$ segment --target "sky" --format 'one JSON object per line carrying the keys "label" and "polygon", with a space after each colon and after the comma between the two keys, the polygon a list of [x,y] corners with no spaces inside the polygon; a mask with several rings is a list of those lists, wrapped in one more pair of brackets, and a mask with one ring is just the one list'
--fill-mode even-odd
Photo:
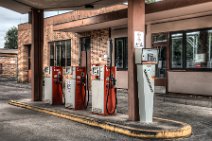
{"label": "sky", "polygon": [[[17,27],[18,25],[19,24],[28,22],[28,14],[20,14],[16,12],[6,9],[2,7],[0,7],[0,48],[4,48],[4,38],[6,34],[6,33],[10,28],[14,26]],[[60,14],[67,12],[69,11],[53,11],[51,12],[45,12],[45,17],[48,17]]]}

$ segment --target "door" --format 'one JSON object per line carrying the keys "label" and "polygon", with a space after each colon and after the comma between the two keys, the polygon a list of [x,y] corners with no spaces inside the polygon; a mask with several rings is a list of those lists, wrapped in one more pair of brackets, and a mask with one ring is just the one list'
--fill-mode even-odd
{"label": "door", "polygon": [[159,49],[158,50],[158,59],[159,61],[157,65],[156,66],[156,80],[155,78],[156,93],[165,93],[167,92],[168,78],[167,78],[169,67],[169,46],[168,33],[162,33],[158,34],[154,34],[153,36],[153,40],[152,42],[153,48]]}
{"label": "door", "polygon": [[[81,51],[80,60],[80,66],[82,67],[86,67],[86,61],[87,63],[87,68],[88,68],[87,72],[90,72],[91,70],[91,41],[90,37],[82,37],[80,40],[80,53]],[[91,87],[91,77],[90,73],[88,73],[89,85],[88,83],[89,87],[90,89]],[[87,62],[86,59],[86,49],[87,51]]]}

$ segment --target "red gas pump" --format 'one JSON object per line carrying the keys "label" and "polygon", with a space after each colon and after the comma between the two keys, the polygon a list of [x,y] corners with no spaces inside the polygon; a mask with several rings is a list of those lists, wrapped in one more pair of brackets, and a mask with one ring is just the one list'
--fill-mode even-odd
{"label": "red gas pump", "polygon": [[63,104],[63,92],[62,88],[63,74],[62,75],[63,71],[63,69],[64,68],[55,66],[53,67],[52,68],[53,72],[52,73],[52,86],[53,92],[52,90],[53,103],[51,104],[55,105],[58,105]]}
{"label": "red gas pump", "polygon": [[82,110],[87,108],[86,90],[86,68],[84,67],[69,67],[71,68],[66,68],[66,75],[70,75],[71,76],[70,78],[66,80],[65,100],[65,107],[68,108],[72,108],[76,110]]}
{"label": "red gas pump", "polygon": [[62,67],[59,67],[56,66],[52,67],[48,67],[44,69],[45,76],[44,80],[43,89],[43,100],[53,105],[58,105],[63,104],[63,96],[62,85],[63,75],[63,71]]}
{"label": "red gas pump", "polygon": [[115,81],[116,73],[116,69],[115,67],[103,66],[92,66],[92,112],[95,113],[105,115],[111,115],[115,114],[116,108],[116,102],[117,104],[116,95]]}

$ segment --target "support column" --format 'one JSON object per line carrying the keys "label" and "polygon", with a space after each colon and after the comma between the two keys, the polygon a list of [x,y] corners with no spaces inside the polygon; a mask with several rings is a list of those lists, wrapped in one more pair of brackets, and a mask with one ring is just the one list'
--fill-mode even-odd
{"label": "support column", "polygon": [[31,58],[32,62],[32,84],[31,82],[32,88],[32,100],[35,101],[41,101],[42,99],[42,76],[43,68],[42,70],[43,48],[44,28],[44,14],[43,10],[36,9],[32,9],[31,15],[32,19],[32,49],[31,54],[32,52]]}
{"label": "support column", "polygon": [[136,31],[145,32],[145,0],[128,0],[128,110],[129,120],[134,121],[138,121],[139,119],[139,111],[138,94],[137,75],[137,70],[136,66],[135,53],[135,51],[137,55],[138,53],[134,46],[134,32]]}

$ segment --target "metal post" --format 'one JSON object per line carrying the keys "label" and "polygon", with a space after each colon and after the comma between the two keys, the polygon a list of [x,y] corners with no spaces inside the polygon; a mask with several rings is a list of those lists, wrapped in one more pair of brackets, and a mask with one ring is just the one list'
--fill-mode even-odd
{"label": "metal post", "polygon": [[32,84],[31,82],[32,88],[32,100],[35,101],[41,101],[42,99],[42,69],[43,49],[43,45],[44,29],[43,31],[44,25],[44,14],[43,10],[36,9],[32,9],[32,30]]}

